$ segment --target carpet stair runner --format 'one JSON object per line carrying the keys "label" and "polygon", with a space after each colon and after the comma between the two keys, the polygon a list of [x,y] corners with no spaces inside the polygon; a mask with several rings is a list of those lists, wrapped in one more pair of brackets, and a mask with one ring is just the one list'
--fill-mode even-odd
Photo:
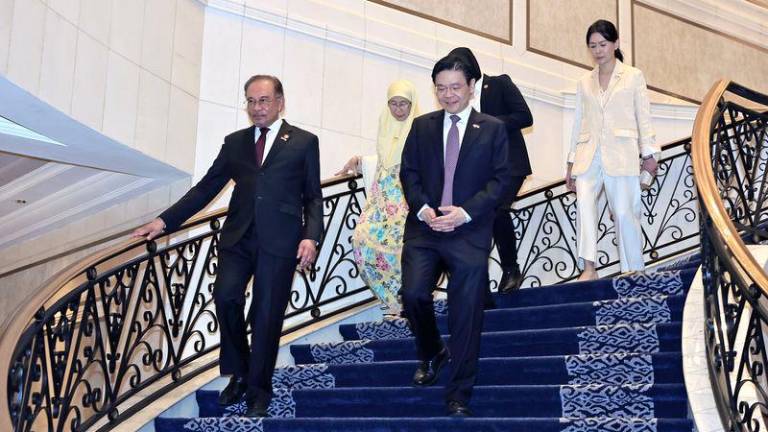
{"label": "carpet stair runner", "polygon": [[[156,432],[201,431],[271,432],[276,431],[587,431],[692,431],[693,425],[687,417],[688,407],[682,372],[681,345],[681,319],[685,294],[695,274],[696,262],[684,261],[667,270],[582,283],[574,283],[531,289],[496,297],[497,309],[485,311],[479,374],[471,402],[473,418],[457,419],[446,417],[442,386],[445,373],[435,387],[415,388],[410,382],[417,363],[413,339],[404,318],[339,326],[344,342],[290,346],[296,365],[277,369],[273,380],[275,391],[268,419],[243,418],[244,403],[222,408],[216,403],[217,391],[197,391],[198,415],[194,418],[156,418]],[[441,332],[447,334],[446,301],[437,301],[435,307]]]}

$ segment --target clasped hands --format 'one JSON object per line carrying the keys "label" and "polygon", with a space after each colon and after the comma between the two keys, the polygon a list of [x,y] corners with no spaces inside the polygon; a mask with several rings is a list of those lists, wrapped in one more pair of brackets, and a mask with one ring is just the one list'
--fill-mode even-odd
{"label": "clasped hands", "polygon": [[432,230],[440,232],[451,232],[466,222],[465,214],[461,207],[453,206],[442,206],[437,209],[443,214],[438,217],[436,211],[430,207],[425,207],[420,214],[421,218]]}

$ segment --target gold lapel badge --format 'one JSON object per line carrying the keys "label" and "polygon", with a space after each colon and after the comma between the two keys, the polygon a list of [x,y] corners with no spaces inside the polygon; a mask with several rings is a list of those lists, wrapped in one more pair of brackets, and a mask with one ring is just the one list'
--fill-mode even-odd
{"label": "gold lapel badge", "polygon": [[478,129],[481,127],[477,124],[475,123],[471,125],[473,126],[471,127]]}
{"label": "gold lapel badge", "polygon": [[287,141],[289,137],[289,134],[285,134],[279,138],[283,141]]}

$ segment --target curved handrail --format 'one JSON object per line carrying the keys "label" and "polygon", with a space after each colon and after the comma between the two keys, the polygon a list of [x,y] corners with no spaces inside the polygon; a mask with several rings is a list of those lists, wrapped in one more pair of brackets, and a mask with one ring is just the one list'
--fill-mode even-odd
{"label": "curved handrail", "polygon": [[700,108],[695,119],[692,137],[692,153],[694,174],[699,192],[699,199],[704,205],[715,227],[722,237],[722,241],[744,268],[754,279],[763,291],[768,294],[768,277],[747,248],[720,198],[719,190],[715,182],[715,175],[712,165],[712,157],[710,141],[712,133],[714,118],[720,114],[718,105],[726,92],[732,84],[729,80],[720,80],[711,87]]}
{"label": "curved handrail", "polygon": [[768,97],[728,80],[720,80],[710,88],[696,116],[692,138],[692,151],[694,175],[699,193],[701,242],[705,316],[705,340],[710,382],[724,429],[730,431],[748,431],[766,428],[763,414],[768,407],[768,383],[765,376],[768,360],[766,330],[768,326],[768,275],[749,250],[746,244],[763,244],[768,237],[765,227],[768,223],[768,130]]}

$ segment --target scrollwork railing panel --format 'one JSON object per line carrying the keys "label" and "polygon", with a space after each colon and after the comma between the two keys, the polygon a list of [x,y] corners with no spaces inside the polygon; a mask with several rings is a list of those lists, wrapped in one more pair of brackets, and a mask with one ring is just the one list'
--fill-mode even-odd
{"label": "scrollwork railing panel", "polygon": [[[62,297],[50,300],[31,321],[17,344],[8,377],[9,408],[16,431],[45,430],[55,431],[84,430],[106,416],[113,424],[141,407],[125,403],[133,396],[164,378],[180,383],[193,373],[183,368],[218,348],[219,337],[212,290],[218,267],[217,245],[226,212],[218,212],[189,224],[158,242],[134,245],[104,257],[84,271],[72,276]],[[324,184],[324,236],[314,268],[295,276],[283,330],[286,334],[374,299],[361,280],[352,255],[351,239],[366,198],[357,178],[346,178]],[[561,182],[527,193],[520,198],[511,213],[519,244],[519,260],[525,277],[524,286],[539,286],[570,280],[578,274],[575,224],[576,198]],[[688,139],[664,147],[660,170],[651,189],[643,193],[643,224],[647,262],[654,262],[698,245],[696,195],[693,185]],[[600,243],[601,256],[598,263],[604,274],[618,271],[613,224],[605,200],[601,198]],[[500,270],[495,255],[489,265],[494,279],[490,287],[495,288]]]}
{"label": "scrollwork railing panel", "polygon": [[[220,227],[227,214],[220,212],[187,225],[163,239],[165,243],[152,242],[132,245],[102,259],[66,283],[75,288],[41,308],[17,343],[8,383],[9,408],[16,431],[46,430],[53,431],[84,430],[105,416],[112,420],[119,420],[127,408],[120,404],[163,377],[183,380],[182,367],[217,348],[219,343],[218,326],[213,303],[213,283],[218,269],[217,254]],[[357,222],[365,193],[354,180],[324,184],[325,234],[316,265],[308,272],[298,272],[293,285],[284,333],[288,333],[353,307],[370,302],[373,297],[360,280],[351,257],[351,234]]]}
{"label": "scrollwork railing panel", "polygon": [[[524,277],[523,286],[541,286],[573,279],[581,273],[577,266],[578,251],[576,241],[576,194],[567,191],[563,181],[521,196],[513,207],[512,216],[518,240],[519,260]],[[699,244],[697,195],[693,179],[690,152],[690,140],[686,139],[664,146],[658,172],[650,188],[642,192],[642,225],[646,263],[652,263],[694,248]],[[597,267],[603,275],[619,273],[619,264],[614,225],[604,194],[599,197],[598,246]]]}
{"label": "scrollwork railing panel", "polygon": [[768,97],[723,80],[713,87],[700,109],[695,128],[694,152],[697,182],[701,193],[701,241],[707,358],[712,387],[724,427],[727,431],[749,431],[766,430],[765,416],[768,411],[768,382],[765,375],[768,362],[765,339],[768,328],[768,305],[766,275],[746,245],[766,244],[768,178],[765,171],[768,158],[768,115]]}

